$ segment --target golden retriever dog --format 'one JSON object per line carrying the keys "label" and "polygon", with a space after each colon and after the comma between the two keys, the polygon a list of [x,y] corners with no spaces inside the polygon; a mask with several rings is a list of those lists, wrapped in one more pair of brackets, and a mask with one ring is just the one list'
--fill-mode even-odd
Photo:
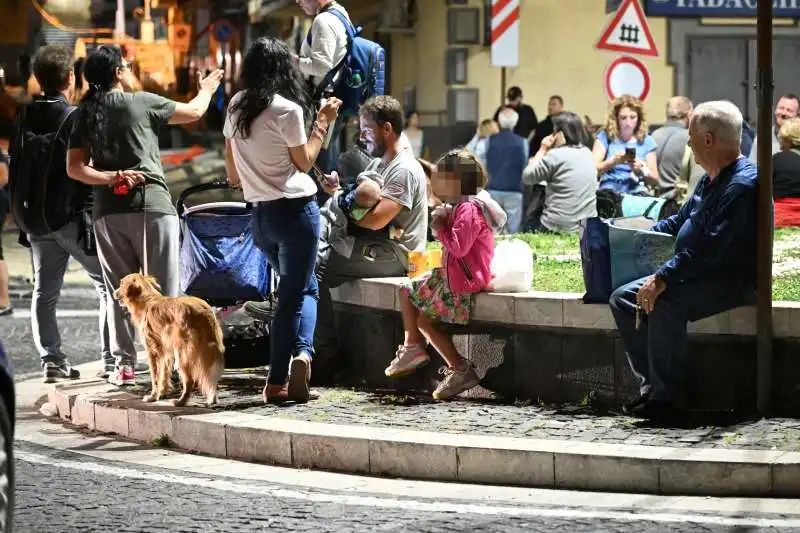
{"label": "golden retriever dog", "polygon": [[182,392],[179,398],[172,402],[176,407],[185,405],[196,386],[205,397],[207,407],[217,403],[217,385],[224,369],[224,350],[222,330],[214,312],[208,303],[196,297],[166,297],[161,294],[159,285],[154,277],[136,273],[124,276],[113,296],[127,308],[145,343],[150,365],[152,385],[152,392],[142,398],[147,402],[157,401],[171,391],[171,374],[176,361],[182,384]]}

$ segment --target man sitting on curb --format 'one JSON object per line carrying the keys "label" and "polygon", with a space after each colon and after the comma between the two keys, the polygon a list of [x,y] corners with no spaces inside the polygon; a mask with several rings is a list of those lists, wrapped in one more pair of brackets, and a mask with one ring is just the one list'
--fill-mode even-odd
{"label": "man sitting on curb", "polygon": [[627,407],[627,412],[640,417],[668,422],[683,420],[685,413],[684,375],[687,370],[687,323],[755,302],[756,276],[756,221],[757,211],[756,190],[757,168],[740,154],[743,115],[735,105],[727,101],[714,101],[699,105],[693,113],[689,127],[689,142],[697,161],[707,172],[699,183],[695,192],[677,214],[656,224],[652,230],[677,236],[675,255],[652,276],[621,286],[611,295],[610,306],[625,346],[630,366],[641,382],[640,398]]}

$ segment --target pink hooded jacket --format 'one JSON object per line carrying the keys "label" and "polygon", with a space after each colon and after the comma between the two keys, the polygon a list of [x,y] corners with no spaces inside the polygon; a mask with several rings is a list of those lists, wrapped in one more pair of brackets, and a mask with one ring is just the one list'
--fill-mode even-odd
{"label": "pink hooded jacket", "polygon": [[458,204],[454,209],[448,225],[437,233],[436,237],[441,242],[444,249],[443,263],[451,291],[457,294],[468,294],[480,292],[488,288],[492,280],[492,275],[490,267],[494,252],[494,235],[504,227],[506,220],[506,215],[502,208],[482,190],[478,195],[465,202]]}

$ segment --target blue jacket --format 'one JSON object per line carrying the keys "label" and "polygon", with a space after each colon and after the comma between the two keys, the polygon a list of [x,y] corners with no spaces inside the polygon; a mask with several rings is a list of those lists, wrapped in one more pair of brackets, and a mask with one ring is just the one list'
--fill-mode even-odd
{"label": "blue jacket", "polygon": [[757,201],[756,186],[758,172],[756,166],[745,158],[741,157],[725,168],[715,180],[711,181],[706,173],[700,181],[692,197],[685,203],[677,214],[656,224],[652,230],[676,236],[676,254],[655,273],[669,285],[708,276],[717,277],[721,276],[755,286],[756,278]]}
{"label": "blue jacket", "polygon": [[493,190],[519,192],[523,192],[522,173],[528,162],[529,154],[529,148],[527,140],[510,130],[504,130],[490,137],[489,137],[486,155],[486,165],[489,176],[489,183],[486,189]]}
{"label": "blue jacket", "polygon": [[746,157],[749,157],[752,150],[752,148],[756,134],[750,125],[744,120],[743,125],[740,149],[741,153]]}

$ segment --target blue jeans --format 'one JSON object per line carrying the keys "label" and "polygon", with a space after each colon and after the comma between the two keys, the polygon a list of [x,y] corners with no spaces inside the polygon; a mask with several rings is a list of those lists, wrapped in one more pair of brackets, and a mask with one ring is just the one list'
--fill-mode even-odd
{"label": "blue jeans", "polygon": [[293,199],[282,199],[259,203],[254,207],[252,227],[255,243],[265,254],[272,267],[279,276],[277,292],[278,301],[271,329],[271,349],[268,385],[284,385],[287,381],[290,361],[293,354],[307,353],[312,354],[319,293],[317,279],[314,274],[320,227],[320,216],[318,204],[310,197]]}
{"label": "blue jeans", "polygon": [[688,336],[687,324],[737,307],[754,304],[755,300],[755,290],[751,285],[724,275],[714,275],[669,286],[657,299],[652,313],[644,317],[637,331],[635,324],[636,294],[647,278],[636,280],[620,287],[613,292],[610,298],[610,306],[625,347],[630,367],[641,383],[640,392],[642,396],[649,394],[651,399],[671,402],[680,405],[685,404],[685,375],[688,364],[686,357]]}
{"label": "blue jeans", "polygon": [[503,209],[507,215],[507,232],[511,234],[518,233],[521,229],[523,214],[523,193],[514,191],[506,191],[487,189],[490,195]]}

